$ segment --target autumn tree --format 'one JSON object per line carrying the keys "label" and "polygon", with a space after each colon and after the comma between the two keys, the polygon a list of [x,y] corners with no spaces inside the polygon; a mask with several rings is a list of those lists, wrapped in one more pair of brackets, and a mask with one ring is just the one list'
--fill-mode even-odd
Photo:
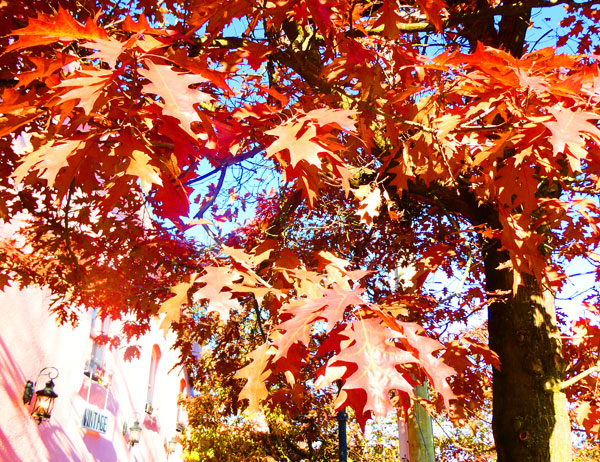
{"label": "autumn tree", "polygon": [[[237,397],[251,408],[301,402],[310,394],[326,392],[337,396],[336,407],[352,406],[360,422],[396,409],[402,416],[410,406],[414,386],[427,379],[436,396],[424,403],[434,413],[446,408],[455,420],[466,419],[486,396],[480,361],[493,367],[493,431],[499,461],[570,461],[570,409],[575,423],[597,438],[600,416],[596,385],[598,290],[586,300],[587,313],[561,335],[553,299],[567,282],[566,262],[586,259],[598,276],[599,103],[597,54],[593,48],[598,12],[595,1],[453,1],[283,0],[279,2],[33,0],[0,4],[0,28],[8,33],[1,39],[0,214],[5,221],[22,221],[14,240],[4,242],[1,281],[48,286],[57,297],[53,309],[61,320],[76,322],[79,307],[100,307],[104,314],[126,320],[123,336],[135,356],[135,339],[148,329],[150,317],[162,316],[162,327],[178,330],[183,359],[191,359],[189,333],[210,319],[225,329],[240,317],[248,318],[257,344],[235,376],[243,388]],[[486,309],[489,345],[468,335],[439,336],[453,323],[462,323]],[[539,45],[554,33],[543,29],[547,8],[561,3],[562,29],[545,49]],[[461,275],[458,288],[434,294],[426,281],[432,274]],[[250,188],[258,170],[272,172],[264,193]],[[240,211],[253,216],[230,233],[218,231],[220,222],[235,223]],[[392,290],[387,277],[395,270],[415,273]],[[213,242],[196,239],[195,229],[204,229]],[[543,28],[537,39],[527,41],[530,28]]]}
{"label": "autumn tree", "polygon": [[[185,404],[189,419],[182,440],[187,455],[185,460],[202,462],[217,461],[277,461],[281,460],[294,461],[326,461],[335,460],[338,453],[337,420],[329,418],[333,410],[324,393],[314,399],[313,403],[301,402],[302,412],[292,406],[282,406],[273,410],[265,409],[262,413],[232,412],[231,404],[236,395],[221,382],[222,374],[207,375],[206,380],[196,383],[194,396],[186,399]],[[394,460],[371,457],[376,450],[382,450],[382,444],[365,444],[365,438],[357,423],[353,422],[350,428],[350,458],[355,461],[370,460]],[[200,360],[198,366],[206,366],[205,360]],[[372,450],[365,454],[365,446]]]}
{"label": "autumn tree", "polygon": [[[181,440],[185,449],[187,462],[234,461],[299,461],[324,462],[338,459],[338,423],[333,405],[335,396],[325,391],[307,394],[301,386],[290,388],[289,384],[281,383],[273,393],[288,396],[292,399],[279,399],[281,405],[263,408],[260,412],[244,412],[238,396],[244,383],[234,378],[237,371],[244,365],[246,355],[261,343],[260,335],[253,335],[255,319],[234,312],[226,326],[219,326],[219,317],[204,318],[202,324],[190,320],[177,344],[187,354],[194,355],[186,362],[193,389],[193,395],[183,400],[188,418]],[[398,452],[398,429],[395,417],[369,426],[365,435],[349,410],[351,417],[347,423],[348,459],[357,462],[402,462]],[[305,382],[315,375],[313,371],[298,380]],[[205,344],[202,349],[197,348],[200,343]]]}

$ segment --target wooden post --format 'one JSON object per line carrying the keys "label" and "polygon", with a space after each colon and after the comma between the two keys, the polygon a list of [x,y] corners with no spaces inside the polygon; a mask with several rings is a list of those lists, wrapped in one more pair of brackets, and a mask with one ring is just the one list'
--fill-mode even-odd
{"label": "wooden post", "polygon": [[[435,456],[433,440],[432,418],[424,408],[418,403],[414,403],[407,422],[409,449],[409,462],[435,462]],[[428,388],[426,383],[415,388],[415,394],[423,398],[428,399]]]}

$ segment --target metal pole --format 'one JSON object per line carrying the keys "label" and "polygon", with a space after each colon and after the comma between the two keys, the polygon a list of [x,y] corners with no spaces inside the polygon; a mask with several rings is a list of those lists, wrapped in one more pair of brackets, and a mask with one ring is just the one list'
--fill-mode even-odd
{"label": "metal pole", "polygon": [[347,444],[346,423],[348,418],[348,414],[344,410],[340,410],[337,415],[338,424],[339,430],[339,462],[347,462]]}

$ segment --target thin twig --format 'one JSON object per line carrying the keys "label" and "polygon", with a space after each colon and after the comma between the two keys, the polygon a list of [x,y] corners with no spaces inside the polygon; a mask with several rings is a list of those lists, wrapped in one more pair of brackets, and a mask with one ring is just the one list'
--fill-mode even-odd
{"label": "thin twig", "polygon": [[478,126],[474,125],[468,126],[469,125],[464,125],[458,128],[451,130],[450,133],[468,133],[475,132],[492,131],[497,130],[505,128],[510,125],[508,122],[502,122],[504,123],[494,125],[490,125]]}
{"label": "thin twig", "polygon": [[227,170],[226,166],[221,166],[220,170],[222,171],[217,184],[214,191],[202,205],[198,211],[195,216],[196,219],[202,218],[203,214],[211,207],[217,198],[224,182]]}

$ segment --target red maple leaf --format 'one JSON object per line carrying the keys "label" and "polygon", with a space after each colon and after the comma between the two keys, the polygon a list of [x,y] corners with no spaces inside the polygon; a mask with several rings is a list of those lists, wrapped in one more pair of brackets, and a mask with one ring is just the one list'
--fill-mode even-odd
{"label": "red maple leaf", "polygon": [[275,360],[285,356],[292,345],[298,342],[308,346],[311,336],[312,324],[319,319],[323,319],[327,322],[326,330],[330,331],[336,324],[344,319],[344,315],[349,308],[359,305],[364,305],[365,301],[360,296],[364,289],[358,289],[350,291],[343,289],[334,283],[332,288],[323,290],[322,297],[316,299],[300,300],[293,301],[282,308],[284,316],[291,314],[291,318],[279,324],[275,329],[286,332],[273,342],[278,349]]}
{"label": "red maple leaf", "polygon": [[564,152],[567,156],[572,172],[581,172],[581,160],[587,158],[588,152],[586,149],[584,136],[590,137],[600,143],[600,129],[595,125],[589,122],[589,120],[600,121],[600,115],[584,111],[573,111],[569,108],[565,108],[557,104],[556,106],[549,108],[549,112],[554,116],[555,121],[542,122],[552,132],[551,141],[555,157]]}
{"label": "red maple leaf", "polygon": [[[367,399],[363,409],[359,408],[359,413],[363,414],[370,411],[377,416],[385,416],[389,412],[395,409],[388,394],[392,390],[397,390],[414,397],[414,384],[406,379],[411,375],[399,372],[395,367],[410,363],[418,363],[419,359],[409,351],[399,348],[389,340],[404,338],[401,333],[387,328],[378,318],[369,318],[356,321],[340,333],[352,343],[344,348],[328,362],[327,368],[344,368],[344,383],[342,390],[364,389],[367,395]],[[346,364],[356,364],[356,368],[352,371]],[[322,387],[328,381],[319,383]],[[335,379],[335,375],[330,377]]]}

